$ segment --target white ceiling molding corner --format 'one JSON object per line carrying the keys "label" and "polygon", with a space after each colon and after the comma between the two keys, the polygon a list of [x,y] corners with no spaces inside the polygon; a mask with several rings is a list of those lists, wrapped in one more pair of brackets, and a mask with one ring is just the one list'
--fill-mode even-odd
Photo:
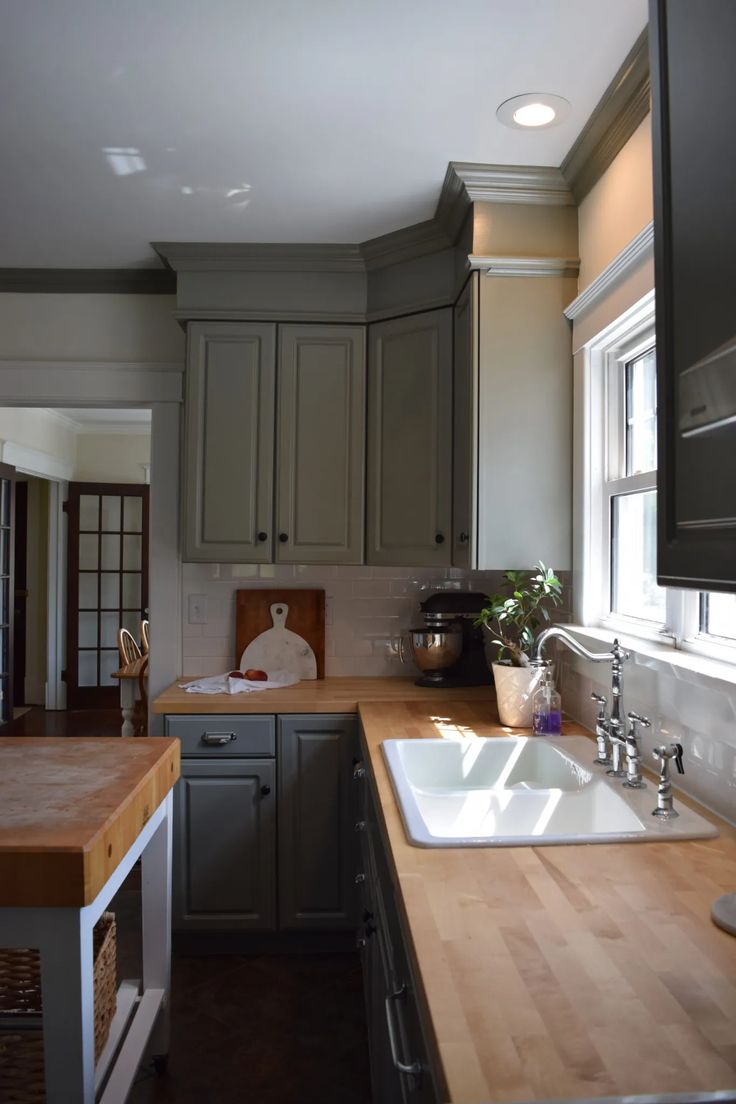
{"label": "white ceiling molding corner", "polygon": [[451,171],[461,181],[470,202],[535,204],[573,206],[576,201],[560,169],[549,166],[492,165],[451,162],[444,186],[454,192],[458,187],[448,179]]}

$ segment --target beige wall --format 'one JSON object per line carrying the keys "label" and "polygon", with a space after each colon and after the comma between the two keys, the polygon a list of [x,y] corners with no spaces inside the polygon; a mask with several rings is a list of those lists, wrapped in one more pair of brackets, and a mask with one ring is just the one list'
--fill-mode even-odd
{"label": "beige wall", "polygon": [[77,451],[76,464],[73,479],[77,481],[139,483],[145,482],[145,474],[143,466],[150,464],[150,433],[142,434],[111,434],[81,434],[77,440]]}
{"label": "beige wall", "polygon": [[66,467],[71,472],[76,461],[77,448],[76,435],[72,427],[43,410],[39,409],[5,407],[0,409],[0,440],[40,452]]}
{"label": "beige wall", "polygon": [[653,219],[652,181],[652,153],[650,116],[646,117],[578,208],[580,257],[579,292],[583,291],[640,231]]}
{"label": "beige wall", "polygon": [[177,303],[175,297],[165,295],[57,294],[2,293],[0,297],[0,359],[53,360],[95,360],[129,362],[171,362],[184,360],[185,334],[172,316]]}

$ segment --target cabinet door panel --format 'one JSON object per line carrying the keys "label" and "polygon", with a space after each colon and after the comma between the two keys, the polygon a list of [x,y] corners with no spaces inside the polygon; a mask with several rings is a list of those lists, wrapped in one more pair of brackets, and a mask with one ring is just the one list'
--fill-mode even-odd
{"label": "cabinet door panel", "polygon": [[272,519],[275,380],[275,326],[261,324],[193,323],[189,326],[187,371],[184,510],[185,558],[189,560],[240,562],[269,562],[272,557]]}
{"label": "cabinet door panel", "polygon": [[363,559],[365,380],[364,328],[356,327],[284,325],[279,332],[278,436],[278,527],[277,558],[280,562],[361,563]]}
{"label": "cabinet door panel", "polygon": [[[273,760],[221,761],[213,762],[186,760],[182,760],[182,775],[175,792],[174,904],[174,928],[195,930],[210,929],[273,929],[275,925],[275,768]],[[263,795],[261,787],[268,787],[269,793]]]}
{"label": "cabinet door panel", "polygon": [[370,329],[368,427],[368,527],[367,562],[376,564],[443,565],[451,563],[452,371],[452,309],[448,308],[372,325]]}
{"label": "cabinet door panel", "polygon": [[354,715],[294,715],[279,718],[278,751],[279,775],[279,911],[281,927],[295,929],[350,928],[355,922],[356,836],[353,825],[355,817],[352,772],[357,739],[357,721]]}
{"label": "cabinet door panel", "polygon": [[454,352],[453,375],[454,384],[453,473],[453,524],[452,561],[454,567],[474,568],[477,562],[476,541],[477,476],[478,406],[478,272],[473,272],[455,308],[454,315]]}

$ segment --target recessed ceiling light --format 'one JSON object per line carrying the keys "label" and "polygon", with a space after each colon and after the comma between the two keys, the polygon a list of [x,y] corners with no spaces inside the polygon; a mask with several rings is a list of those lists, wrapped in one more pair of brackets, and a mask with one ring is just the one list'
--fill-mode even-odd
{"label": "recessed ceiling light", "polygon": [[505,100],[496,111],[498,120],[508,126],[516,129],[543,128],[557,125],[566,117],[570,109],[570,103],[562,97],[546,93],[528,93]]}

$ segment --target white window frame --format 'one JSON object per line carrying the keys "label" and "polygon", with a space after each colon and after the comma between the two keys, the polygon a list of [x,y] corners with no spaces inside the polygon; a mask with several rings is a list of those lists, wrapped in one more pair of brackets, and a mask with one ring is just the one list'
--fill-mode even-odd
{"label": "white window frame", "polygon": [[582,404],[578,407],[583,423],[577,430],[582,434],[583,456],[578,486],[581,497],[582,570],[575,580],[581,591],[578,603],[582,624],[669,646],[699,655],[736,664],[736,644],[700,632],[700,591],[666,588],[666,620],[661,624],[614,613],[611,609],[612,535],[612,498],[617,494],[656,489],[656,471],[623,477],[626,439],[624,365],[655,345],[654,316],[654,291],[646,295],[581,350],[583,359]]}

